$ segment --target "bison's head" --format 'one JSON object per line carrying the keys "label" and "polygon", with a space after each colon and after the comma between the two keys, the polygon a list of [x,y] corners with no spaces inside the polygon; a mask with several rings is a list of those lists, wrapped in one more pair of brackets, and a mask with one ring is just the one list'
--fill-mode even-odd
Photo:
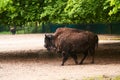
{"label": "bison's head", "polygon": [[48,51],[51,51],[55,49],[55,47],[53,43],[54,36],[52,35],[46,35],[45,33],[45,35],[44,44],[45,42],[44,47],[47,48]]}

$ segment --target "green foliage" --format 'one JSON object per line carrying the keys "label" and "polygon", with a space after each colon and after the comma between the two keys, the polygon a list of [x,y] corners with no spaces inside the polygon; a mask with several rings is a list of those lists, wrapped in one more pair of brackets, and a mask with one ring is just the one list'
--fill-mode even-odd
{"label": "green foliage", "polygon": [[[102,10],[103,6],[100,4],[102,4],[104,0],[96,0],[98,1],[94,0],[78,0],[74,1],[72,0],[68,0],[67,4],[68,4],[65,9],[65,13],[66,11],[67,13],[72,20],[72,21],[75,20],[77,20],[74,22],[79,23],[90,23],[94,22],[95,23],[96,22],[100,22],[100,17],[102,14],[101,15]],[[101,12],[98,12],[98,10],[101,11]]]}
{"label": "green foliage", "polygon": [[66,5],[66,1],[68,0],[54,0],[56,1],[52,0],[47,0],[49,1],[46,0],[45,3],[45,7],[44,5],[43,11],[41,15],[41,20],[45,22],[59,23],[64,23],[66,16],[65,18],[66,15],[64,13],[64,9]]}
{"label": "green foliage", "polygon": [[[108,0],[106,1],[106,4],[109,4],[109,5],[107,5],[107,9],[108,7],[111,7],[109,14],[110,16],[117,13],[120,12],[120,0]],[[106,8],[106,7],[105,7]]]}
{"label": "green foliage", "polygon": [[0,13],[7,8],[4,8],[7,6],[10,1],[11,3],[11,0],[0,0]]}
{"label": "green foliage", "polygon": [[2,13],[1,12],[0,16],[3,20],[0,21],[2,23],[12,24],[13,26],[13,24],[20,25],[26,23],[24,22],[32,21],[36,21],[40,20],[41,6],[43,2],[42,1],[42,0],[41,1],[37,0],[31,0],[33,1],[26,0],[28,1],[24,0],[13,0],[9,2],[5,8],[4,6],[4,9]]}

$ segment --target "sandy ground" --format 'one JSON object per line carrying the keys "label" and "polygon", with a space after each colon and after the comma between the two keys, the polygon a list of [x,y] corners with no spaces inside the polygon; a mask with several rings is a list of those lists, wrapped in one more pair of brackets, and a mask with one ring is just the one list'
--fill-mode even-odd
{"label": "sandy ground", "polygon": [[[65,64],[65,66],[60,66],[62,58],[57,57],[55,56],[51,57],[45,56],[41,57],[41,51],[45,49],[43,45],[44,45],[44,36],[40,34],[28,34],[26,35],[0,35],[0,80],[80,80],[86,77],[99,76],[104,75],[111,76],[120,75],[120,53],[119,48],[120,50],[119,40],[113,41],[115,40],[100,40],[100,44],[101,44],[99,48],[100,49],[98,53],[96,53],[95,62],[95,64],[90,64],[90,58],[88,57],[85,61],[83,65],[75,65],[73,60],[70,58]],[[30,53],[33,51],[38,51],[38,53]],[[26,53],[25,54],[21,54],[25,51],[26,51]],[[108,42],[111,43],[110,45],[107,44]],[[113,42],[117,44],[111,45],[112,44],[113,44]],[[10,52],[14,52],[16,53],[8,53]],[[29,52],[28,55],[27,53],[26,55],[27,51]],[[18,50],[19,52],[18,54],[17,52]],[[79,61],[81,58],[80,56]],[[104,46],[108,45],[107,46],[107,47]]]}
{"label": "sandy ground", "polygon": [[24,35],[0,35],[0,45],[2,45],[0,48],[0,52],[9,51],[16,51],[19,50],[17,51],[22,50],[32,50],[45,49],[43,45],[44,45],[44,36],[41,34],[34,34],[36,35],[32,34],[28,34]]}

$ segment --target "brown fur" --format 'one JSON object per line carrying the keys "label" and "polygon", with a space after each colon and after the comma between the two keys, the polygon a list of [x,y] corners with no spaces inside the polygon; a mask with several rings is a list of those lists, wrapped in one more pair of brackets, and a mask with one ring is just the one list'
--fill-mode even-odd
{"label": "brown fur", "polygon": [[[63,33],[67,33],[64,35],[75,32],[76,33],[82,33],[87,35],[89,39],[89,45],[93,48],[95,48],[95,45],[98,46],[98,36],[95,34],[89,31],[80,30],[71,28],[58,28],[54,34],[54,41],[56,41],[52,43],[56,43],[56,47],[58,47],[59,41],[58,43],[57,40],[60,34],[61,35]],[[60,48],[56,48],[58,49]]]}
{"label": "brown fur", "polygon": [[62,65],[64,65],[64,64],[67,60],[70,55],[74,60],[77,65],[78,63],[77,58],[77,54],[80,53],[84,53],[85,55],[83,59],[81,60],[80,64],[82,64],[87,55],[89,47],[88,40],[88,36],[83,34],[84,33],[75,33],[75,32],[68,34],[67,32],[62,34],[61,34],[58,39],[57,41],[59,42],[59,46],[58,44],[57,47],[58,45],[61,52],[63,55],[63,60]]}

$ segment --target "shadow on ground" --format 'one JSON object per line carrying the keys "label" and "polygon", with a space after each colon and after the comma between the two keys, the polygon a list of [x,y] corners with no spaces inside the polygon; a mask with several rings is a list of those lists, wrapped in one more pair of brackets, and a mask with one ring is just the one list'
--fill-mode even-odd
{"label": "shadow on ground", "polygon": [[[40,50],[36,51],[28,51],[14,52],[14,54],[8,53],[7,53],[0,55],[0,62],[14,62],[12,61],[17,62],[24,62],[22,63],[27,62],[39,61],[43,60],[41,61],[48,60],[46,61],[54,60],[54,61],[56,60],[61,61],[62,59],[61,55],[59,54],[47,52],[46,50]],[[109,64],[120,64],[120,47],[119,49],[117,48],[118,49],[109,48],[111,49],[105,48],[104,49],[102,48],[103,49],[99,48],[96,50],[95,59],[95,64],[100,64],[100,65],[104,64],[102,65]],[[83,65],[87,65],[90,64],[91,58],[89,54],[86,60],[85,60]],[[77,55],[80,57],[78,58],[79,60],[80,61],[83,55],[81,54]],[[72,60],[71,57],[68,61],[70,62]],[[75,64],[73,63],[72,63],[73,65]]]}
{"label": "shadow on ground", "polygon": [[[0,53],[0,62],[13,62],[11,61],[20,62],[24,62],[28,61],[27,62],[37,61],[44,60],[42,61],[47,60],[48,60],[48,61],[52,59],[52,60],[56,60],[57,62],[57,60],[61,61],[62,60],[62,56],[59,54],[55,53],[51,53],[45,50],[29,50],[27,51],[16,51],[6,52]],[[109,44],[105,43],[107,44],[101,44],[97,47],[99,48],[96,48],[95,59],[95,64],[120,64],[120,43],[107,43]],[[91,60],[90,60],[91,58],[89,54],[87,58],[84,62],[84,65],[89,64]],[[80,57],[78,58],[80,62],[81,57],[82,59],[83,54],[82,53],[78,55]],[[68,59],[71,60],[71,59],[72,58]]]}

